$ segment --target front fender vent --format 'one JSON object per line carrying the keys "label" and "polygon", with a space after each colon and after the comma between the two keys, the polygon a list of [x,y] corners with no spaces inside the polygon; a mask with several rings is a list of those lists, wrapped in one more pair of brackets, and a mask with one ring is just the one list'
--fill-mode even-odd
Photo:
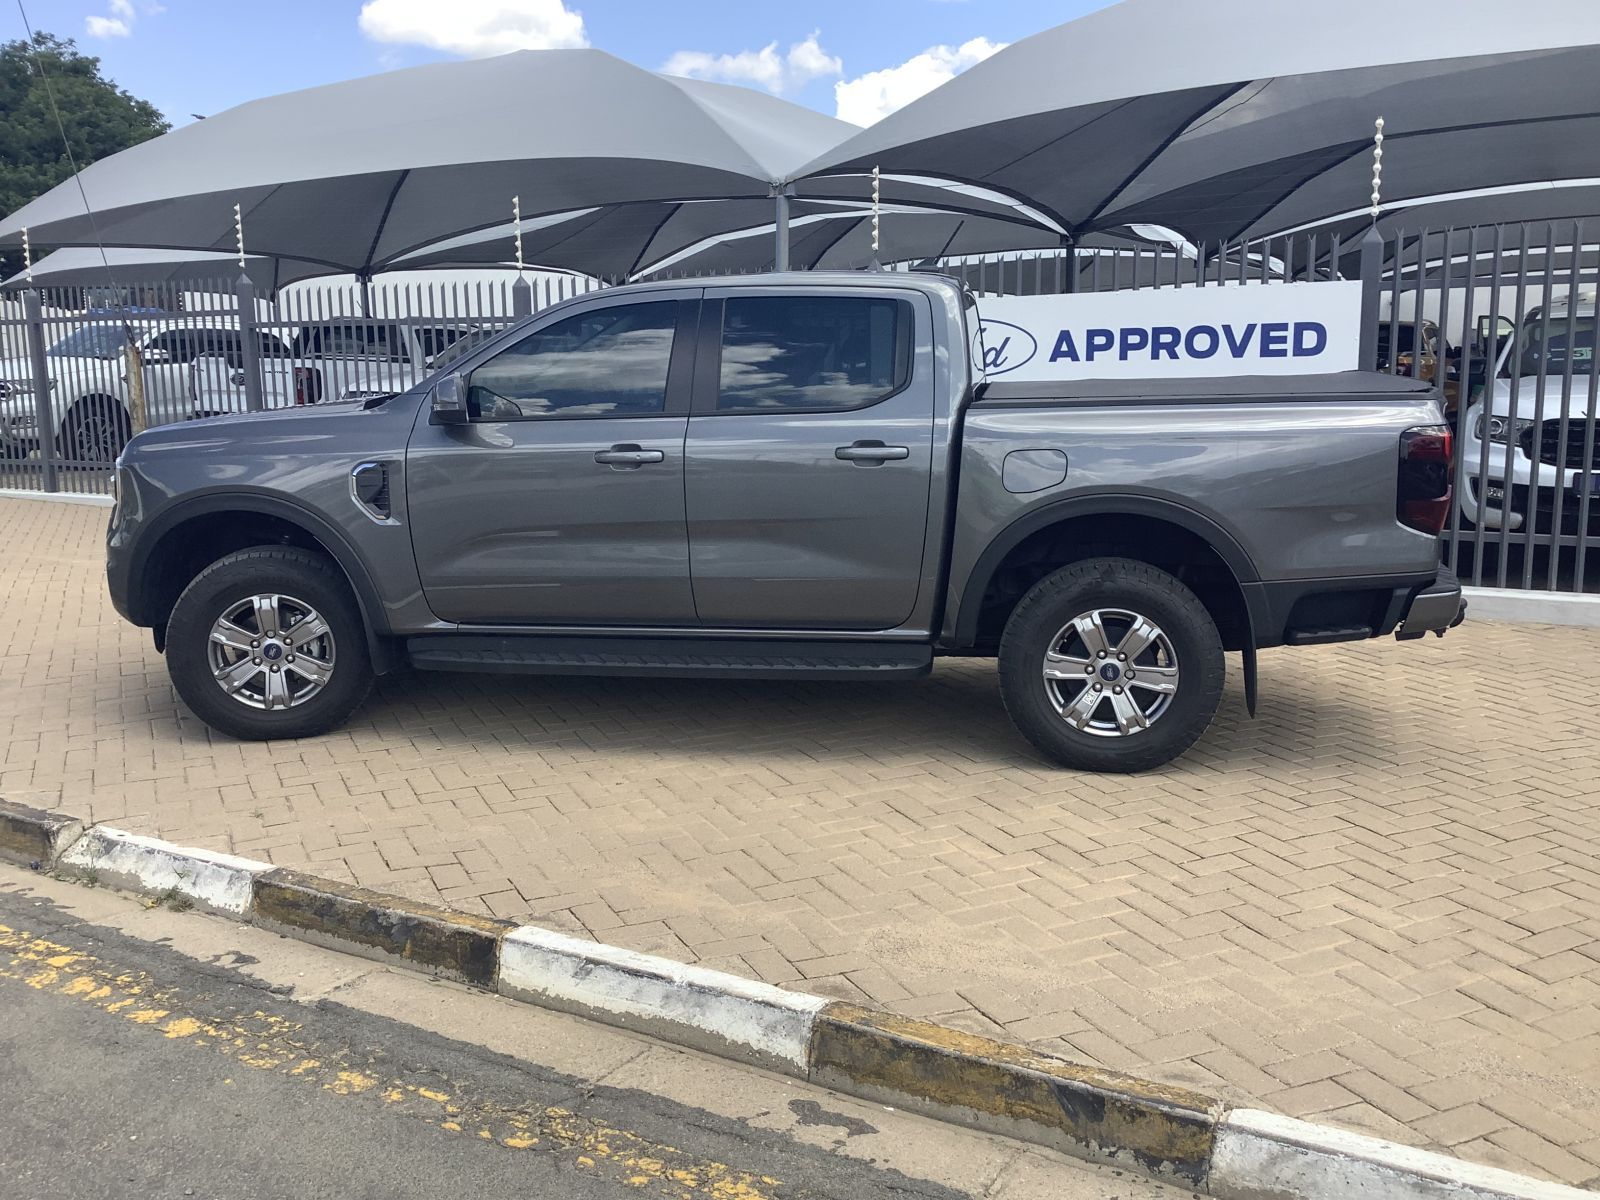
{"label": "front fender vent", "polygon": [[350,480],[351,494],[356,506],[377,523],[393,524],[389,464],[380,462],[363,462],[352,469]]}

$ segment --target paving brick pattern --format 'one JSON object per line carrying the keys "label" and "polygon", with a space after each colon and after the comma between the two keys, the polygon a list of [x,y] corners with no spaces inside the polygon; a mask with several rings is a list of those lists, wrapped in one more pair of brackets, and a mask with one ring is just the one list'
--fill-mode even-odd
{"label": "paving brick pattern", "polygon": [[188,843],[249,855],[468,909],[550,925],[638,949],[1020,1039],[1048,1050],[1549,1178],[1600,1185],[1600,632],[1472,623],[1445,639],[1270,652],[1262,657],[1262,717],[1248,720],[1235,676],[1216,727],[1182,763],[1142,777],[1093,777],[1046,768],[1008,727],[989,664],[943,664],[928,681],[895,686],[511,679],[420,674],[386,683],[346,731],[309,742],[248,746],[213,737],[177,703],[147,633],[122,625],[105,600],[100,557],[105,509],[0,499],[0,793]]}

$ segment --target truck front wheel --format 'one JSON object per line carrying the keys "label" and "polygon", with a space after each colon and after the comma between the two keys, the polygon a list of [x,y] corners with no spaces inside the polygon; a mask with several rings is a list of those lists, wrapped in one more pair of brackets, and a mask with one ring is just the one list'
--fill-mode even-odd
{"label": "truck front wheel", "polygon": [[1218,710],[1225,672],[1222,647],[1215,623],[1197,597],[1174,576],[1140,561],[1098,557],[1065,567],[1042,579],[1022,598],[1006,624],[999,655],[1002,694],[1008,713],[1019,731],[1046,756],[1070,768],[1103,772],[1137,772],[1163,765],[1187,751],[1204,732]]}
{"label": "truck front wheel", "polygon": [[167,625],[166,652],[170,677],[183,702],[210,727],[241,740],[273,740],[313,736],[338,727],[357,709],[372,687],[373,671],[362,619],[349,587],[334,565],[323,556],[297,547],[261,546],[230,553],[199,574],[179,597]]}

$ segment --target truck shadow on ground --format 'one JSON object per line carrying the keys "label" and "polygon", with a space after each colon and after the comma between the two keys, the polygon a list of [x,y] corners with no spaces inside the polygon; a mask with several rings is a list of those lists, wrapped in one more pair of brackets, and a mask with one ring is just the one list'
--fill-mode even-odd
{"label": "truck shadow on ground", "polygon": [[[502,748],[583,755],[613,753],[678,759],[700,755],[746,760],[777,759],[952,760],[968,770],[981,768],[1055,772],[1013,729],[1004,710],[993,663],[950,660],[924,680],[892,684],[503,676],[410,672],[383,679],[355,722],[381,737],[434,745],[446,752],[493,744]],[[1353,698],[1329,680],[1307,686],[1304,674],[1280,680],[1264,665],[1259,716],[1248,717],[1238,672],[1231,674],[1216,721],[1194,749],[1166,771],[1242,769],[1271,760],[1302,762],[1356,746],[1382,759],[1391,726],[1382,709]]]}

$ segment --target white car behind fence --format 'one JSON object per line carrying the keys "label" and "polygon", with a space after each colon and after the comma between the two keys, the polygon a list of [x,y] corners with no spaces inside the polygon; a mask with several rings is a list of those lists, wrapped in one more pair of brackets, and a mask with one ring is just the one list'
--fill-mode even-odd
{"label": "white car behind fence", "polygon": [[1600,449],[1596,435],[1597,377],[1595,372],[1596,304],[1594,292],[1586,290],[1570,302],[1564,297],[1546,307],[1531,309],[1514,339],[1507,340],[1484,391],[1467,410],[1462,442],[1457,493],[1463,519],[1486,529],[1572,536],[1587,525],[1590,533],[1600,532]]}

